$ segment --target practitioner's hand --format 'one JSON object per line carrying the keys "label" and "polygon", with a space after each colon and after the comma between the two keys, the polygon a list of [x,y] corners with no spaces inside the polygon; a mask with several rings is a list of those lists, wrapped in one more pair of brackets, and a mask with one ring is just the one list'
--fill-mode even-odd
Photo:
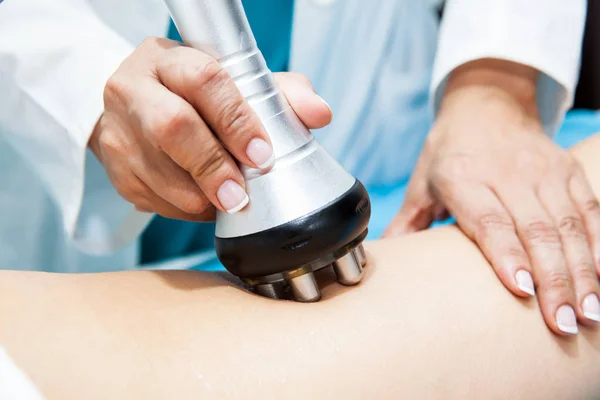
{"label": "practitioner's hand", "polygon": [[560,334],[572,334],[577,332],[576,316],[584,324],[600,322],[599,286],[600,260],[600,207],[592,192],[582,169],[571,155],[557,146],[546,136],[538,116],[535,98],[537,73],[529,68],[505,62],[485,60],[459,68],[450,79],[438,119],[429,136],[409,186],[405,204],[385,234],[389,236],[424,229],[447,211],[454,215],[461,229],[477,243],[494,268],[501,281],[512,293],[523,297],[537,295],[546,322],[553,331]]}
{"label": "practitioner's hand", "polygon": [[[248,200],[243,179],[234,159],[250,167],[265,168],[272,162],[273,153],[269,138],[258,117],[240,93],[230,75],[209,55],[167,39],[152,38],[147,40],[130,55],[107,82],[104,93],[105,109],[90,139],[89,146],[104,166],[111,181],[120,194],[142,211],[154,212],[170,218],[200,221],[214,218],[214,207],[227,212],[234,212],[244,207]],[[277,80],[298,116],[310,128],[318,128],[328,124],[331,119],[331,111],[321,98],[317,96],[307,79],[297,74],[278,74]]]}

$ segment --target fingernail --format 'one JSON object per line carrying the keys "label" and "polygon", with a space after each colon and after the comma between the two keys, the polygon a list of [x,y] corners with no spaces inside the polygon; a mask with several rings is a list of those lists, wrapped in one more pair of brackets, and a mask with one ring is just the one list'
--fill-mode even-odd
{"label": "fingernail", "polygon": [[269,167],[273,163],[274,159],[274,154],[272,146],[262,139],[258,138],[253,138],[249,143],[246,150],[246,154],[250,159],[258,168],[263,169]]}
{"label": "fingernail", "polygon": [[238,183],[232,180],[226,180],[220,187],[217,192],[217,196],[222,206],[229,214],[237,212],[245,207],[249,201],[248,195]]}
{"label": "fingernail", "polygon": [[582,307],[583,311],[585,317],[596,322],[600,322],[600,302],[598,296],[595,294],[588,294],[583,301]]}
{"label": "fingernail", "polygon": [[563,332],[571,334],[577,334],[578,330],[575,313],[572,307],[568,305],[563,305],[559,307],[556,313],[556,319],[558,327]]}
{"label": "fingernail", "polygon": [[533,280],[531,275],[528,271],[524,270],[520,270],[516,272],[515,277],[517,284],[518,288],[522,291],[530,295],[531,296],[535,296],[535,292]]}
{"label": "fingernail", "polygon": [[326,105],[330,112],[332,112],[332,110],[330,106],[327,101],[324,100],[320,95],[316,94],[317,98],[323,103]]}

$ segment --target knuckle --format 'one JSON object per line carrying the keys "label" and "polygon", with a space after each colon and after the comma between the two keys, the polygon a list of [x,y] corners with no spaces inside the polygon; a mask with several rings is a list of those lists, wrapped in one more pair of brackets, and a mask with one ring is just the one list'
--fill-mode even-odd
{"label": "knuckle", "polygon": [[574,278],[578,281],[583,282],[589,282],[595,284],[593,285],[598,285],[598,276],[595,270],[595,266],[591,260],[587,261],[581,261],[577,263],[575,267],[573,267],[572,274]]}
{"label": "knuckle", "polygon": [[142,42],[141,41],[141,46],[147,47],[156,44],[158,38],[151,36],[144,38]]}
{"label": "knuckle", "polygon": [[220,131],[221,135],[232,136],[243,135],[245,131],[249,129],[251,124],[251,116],[244,99],[240,98],[239,100],[235,100],[225,103],[221,108],[219,112],[219,120],[221,125],[221,129]]}
{"label": "knuckle", "polygon": [[209,88],[217,91],[223,87],[231,78],[227,71],[221,66],[217,60],[211,58],[196,69],[193,78],[192,76],[193,81],[199,86]]}
{"label": "knuckle", "polygon": [[200,214],[206,211],[210,204],[207,200],[201,197],[197,196],[190,196],[180,201],[179,208],[184,212],[188,214]]}
{"label": "knuckle", "polygon": [[496,212],[488,212],[480,215],[477,219],[476,240],[486,240],[492,233],[500,231],[507,231],[509,230],[514,231],[514,227],[512,219],[507,214]]}
{"label": "knuckle", "polygon": [[548,247],[559,248],[562,246],[559,233],[555,227],[550,223],[542,221],[535,221],[527,224],[523,230],[523,238],[526,243],[533,247],[541,246]]}
{"label": "knuckle", "polygon": [[582,206],[582,210],[584,213],[596,215],[600,215],[600,205],[599,201],[595,198],[594,198],[583,202]]}
{"label": "knuckle", "polygon": [[111,105],[116,104],[122,104],[125,102],[126,94],[128,91],[127,85],[124,80],[120,78],[118,71],[110,77],[107,81],[104,88],[103,93],[103,97],[104,103],[106,108],[110,108]]}
{"label": "knuckle", "polygon": [[586,238],[586,231],[585,226],[581,217],[576,215],[568,215],[570,216],[565,216],[560,219],[558,225],[558,229],[560,233],[563,237],[570,238]]}
{"label": "knuckle", "polygon": [[215,175],[217,171],[223,167],[226,161],[225,156],[219,146],[212,146],[207,149],[194,161],[190,170],[189,171],[196,180],[199,181],[204,180],[211,176]]}
{"label": "knuckle", "polygon": [[123,145],[116,135],[109,131],[103,133],[98,139],[98,144],[101,154],[105,157],[112,157],[121,155],[123,152]]}
{"label": "knuckle", "polygon": [[524,249],[522,247],[518,246],[509,246],[506,250],[506,255],[514,259],[521,260],[525,263],[528,263],[528,259]]}
{"label": "knuckle", "polygon": [[173,139],[181,133],[187,130],[193,123],[193,116],[181,107],[170,110],[165,110],[156,114],[152,123],[151,130],[155,136],[156,142],[159,147],[167,147]]}
{"label": "knuckle", "polygon": [[558,293],[563,292],[572,291],[573,287],[571,278],[570,274],[566,271],[551,271],[546,274],[543,278],[541,278],[539,286],[541,291],[550,291]]}
{"label": "knuckle", "polygon": [[152,36],[148,37],[146,37],[141,43],[139,47],[142,48],[153,48],[159,46],[160,46],[166,42],[167,40],[163,38]]}
{"label": "knuckle", "polygon": [[513,229],[513,222],[511,218],[507,215],[503,213],[495,212],[488,212],[490,213],[485,213],[480,216],[478,221],[480,225],[489,229]]}

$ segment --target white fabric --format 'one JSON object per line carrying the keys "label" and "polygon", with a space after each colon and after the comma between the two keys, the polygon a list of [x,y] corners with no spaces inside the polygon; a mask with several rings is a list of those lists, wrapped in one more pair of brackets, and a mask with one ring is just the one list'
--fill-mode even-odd
{"label": "white fabric", "polygon": [[554,134],[568,109],[572,105],[574,93],[578,78],[581,46],[586,14],[586,0],[447,0],[445,9],[444,20],[442,24],[437,58],[432,81],[432,97],[435,110],[438,112],[448,75],[457,67],[469,61],[482,58],[497,58],[509,60],[534,67],[542,72],[538,85],[538,104],[544,126],[548,134]]}
{"label": "white fabric", "polygon": [[11,359],[3,348],[0,346],[0,400],[43,400],[43,397],[31,381],[17,366]]}
{"label": "white fabric", "polygon": [[[146,35],[164,35],[168,17],[161,0],[5,0],[0,7],[0,219],[0,268],[47,269],[69,271],[133,267],[138,260],[135,240],[150,216],[138,213],[115,192],[94,157],[86,157],[85,145],[102,109],[102,92],[107,77]],[[546,127],[551,131],[572,99],[578,62],[585,2],[581,0],[456,0],[448,2],[438,57],[433,71],[438,29],[434,1],[406,0],[353,0],[333,1],[295,0],[291,69],[308,74],[320,94],[331,104],[335,114],[333,125],[315,133],[324,146],[365,183],[394,183],[409,176],[433,117],[429,103],[430,82],[433,75],[434,104],[439,104],[446,76],[459,64],[482,57],[508,58],[534,66],[543,71],[539,96]],[[86,255],[82,251],[109,254],[101,258]],[[129,246],[116,253],[111,252],[129,242]],[[75,238],[78,248],[69,238]]]}
{"label": "white fabric", "polygon": [[[36,0],[7,0],[0,7],[0,268],[23,269],[39,269],[70,272],[131,268],[137,264],[138,250],[134,239],[146,225],[152,215],[135,212],[133,206],[122,199],[113,188],[99,163],[86,149],[89,136],[103,108],[102,97],[104,83],[122,61],[145,36],[165,34],[168,20],[165,8],[159,0],[149,0],[129,2],[109,1],[62,0],[49,2]],[[100,258],[85,253],[107,253]]]}

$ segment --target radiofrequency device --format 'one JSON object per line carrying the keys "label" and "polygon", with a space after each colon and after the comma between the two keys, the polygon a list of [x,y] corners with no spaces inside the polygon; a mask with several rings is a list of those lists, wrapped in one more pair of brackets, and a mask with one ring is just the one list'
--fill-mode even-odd
{"label": "radiofrequency device", "polygon": [[227,270],[238,277],[261,295],[273,298],[291,298],[297,301],[308,302],[319,301],[321,292],[314,275],[315,271],[332,266],[339,282],[345,285],[353,285],[360,282],[367,259],[362,243],[366,236],[370,213],[370,201],[365,188],[322,148],[299,119],[277,86],[256,43],[240,0],[165,0],[174,22],[186,45],[204,51],[217,59],[233,78],[238,88],[260,118],[272,142],[275,158],[273,166],[266,171],[240,166],[251,202],[243,210],[232,214],[218,212],[215,236],[215,245],[218,257]]}

